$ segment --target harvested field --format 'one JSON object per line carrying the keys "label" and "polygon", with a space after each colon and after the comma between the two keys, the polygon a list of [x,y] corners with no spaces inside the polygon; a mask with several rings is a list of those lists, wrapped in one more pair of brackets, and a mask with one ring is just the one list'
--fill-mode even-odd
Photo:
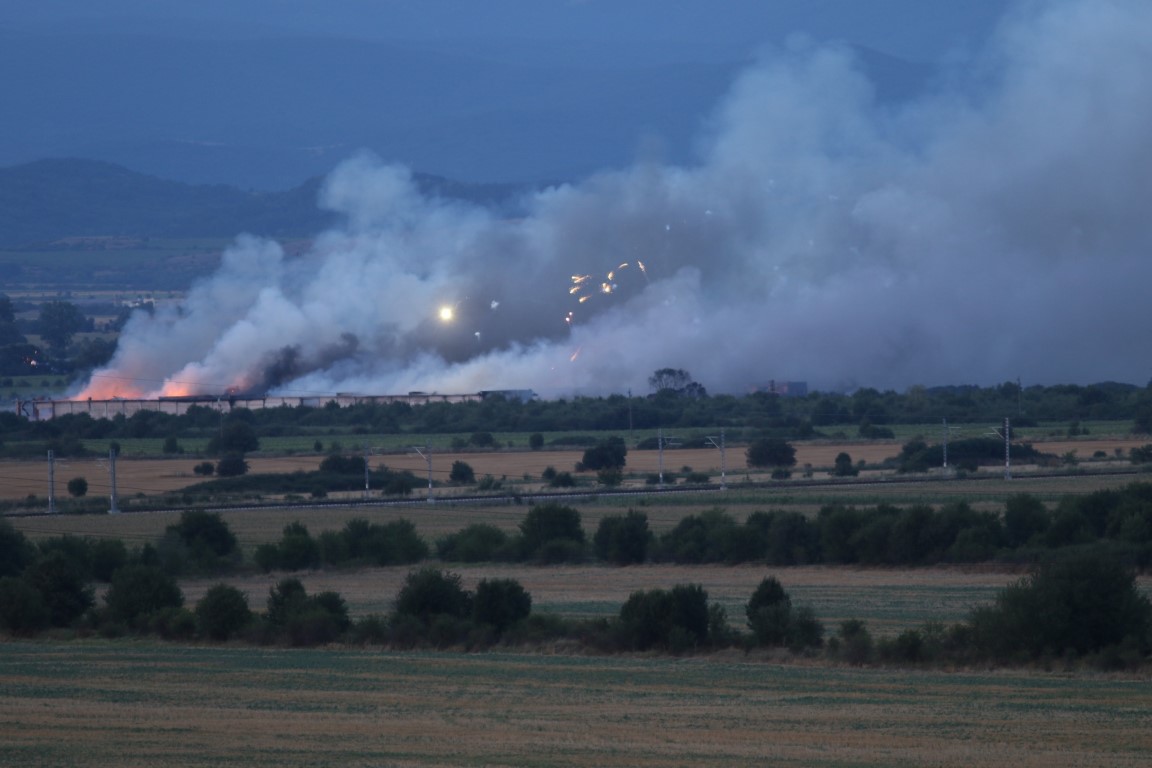
{"label": "harvested field", "polygon": [[1147,765],[1152,758],[1152,691],[1146,680],[1020,672],[962,673],[783,666],[734,654],[708,658],[585,657],[506,654],[403,654],[358,650],[273,650],[118,643],[8,643],[0,657],[0,719],[5,725],[4,762],[11,765],[132,767],[164,765],[271,766],[712,766],[768,764],[780,766],[1011,766],[1044,768]]}
{"label": "harvested field", "polygon": [[[636,590],[667,589],[677,584],[698,583],[708,592],[709,600],[725,606],[732,624],[744,629],[744,606],[764,576],[776,575],[796,605],[810,605],[831,632],[843,619],[860,618],[878,635],[892,635],[932,620],[947,623],[963,621],[974,606],[992,602],[997,591],[1019,577],[1011,571],[944,568],[907,570],[834,567],[696,566],[648,565],[623,568],[583,565],[540,567],[508,564],[446,565],[446,569],[461,575],[466,588],[473,589],[480,579],[509,578],[519,581],[532,596],[534,610],[581,617],[617,615],[630,594]],[[354,616],[387,613],[411,566],[357,570],[295,573],[310,593],[332,590],[342,594]],[[286,574],[256,574],[222,579],[245,593],[253,607],[262,610],[270,589]],[[218,579],[185,581],[181,584],[189,604],[195,604]]]}
{"label": "harvested field", "polygon": [[[525,476],[536,481],[525,488],[540,488],[540,476],[547,467],[571,472],[583,454],[577,450],[433,453],[433,478],[438,484],[446,481],[453,461],[467,461],[478,478],[488,475],[523,483]],[[183,456],[176,458],[152,459],[122,458],[117,462],[117,488],[121,498],[142,494],[147,496],[177,491],[204,480],[191,471],[201,458]],[[810,463],[814,468],[830,468],[838,452],[848,452],[853,460],[875,465],[900,453],[900,445],[892,442],[820,442],[796,443],[798,468]],[[47,461],[0,460],[0,499],[20,499],[32,494],[46,499],[49,490]],[[56,462],[56,493],[63,499],[67,480],[82,476],[89,482],[89,496],[109,495],[111,487],[107,458],[68,458]],[[663,462],[666,474],[680,473],[684,466],[710,475],[719,482],[721,459],[717,449],[680,449],[664,451]],[[1062,456],[1074,451],[1081,460],[1100,450],[1113,457],[1117,449],[1125,452],[1147,441],[1116,438],[1110,439],[1052,441],[1038,445],[1043,451]],[[285,473],[316,470],[323,458],[317,454],[274,457],[249,456],[251,473]],[[627,472],[636,476],[625,484],[635,487],[644,485],[643,476],[659,472],[660,452],[632,450],[628,454]],[[422,481],[428,476],[425,459],[414,453],[372,456],[371,465],[411,471]],[[748,475],[742,446],[727,450],[726,463],[730,483],[738,483]],[[443,488],[438,493],[458,493],[465,489]],[[996,475],[1000,468],[986,468],[981,474]],[[753,480],[766,478],[762,472],[752,472]],[[1115,459],[1115,466],[1128,468],[1128,463]]]}

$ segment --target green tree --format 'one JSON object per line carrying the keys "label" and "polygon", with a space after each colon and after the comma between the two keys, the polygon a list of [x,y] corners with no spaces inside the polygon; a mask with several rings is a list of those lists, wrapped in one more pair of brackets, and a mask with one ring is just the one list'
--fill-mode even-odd
{"label": "green tree", "polygon": [[858,470],[853,464],[850,455],[845,452],[839,452],[835,458],[834,463],[833,475],[842,477],[845,476],[854,476],[858,475]]}
{"label": "green tree", "polygon": [[430,624],[436,616],[447,616],[457,618],[468,618],[472,612],[472,596],[463,588],[460,576],[433,568],[425,568],[408,574],[402,587],[396,596],[395,611],[398,615],[415,617],[426,625]]}
{"label": "green tree", "polygon": [[208,453],[219,454],[237,453],[242,454],[259,450],[260,442],[252,425],[244,421],[233,420],[224,426],[219,435],[209,440]]}
{"label": "green tree", "polygon": [[524,557],[540,559],[549,562],[556,562],[581,558],[586,541],[579,512],[573,508],[554,503],[532,507],[521,522],[519,526]]}
{"label": "green tree", "polygon": [[466,485],[475,483],[475,476],[473,468],[467,463],[463,461],[457,460],[452,463],[449,479],[453,484]]}
{"label": "green tree", "polygon": [[528,617],[531,611],[531,596],[518,581],[511,579],[483,579],[478,583],[473,599],[473,619],[475,623],[493,626],[499,633],[503,633],[508,627]]}
{"label": "green tree", "polygon": [[536,451],[541,449],[544,444],[544,438],[542,434],[538,433],[532,433],[529,437],[529,446],[531,450]]}
{"label": "green tree", "polygon": [[0,628],[17,635],[32,635],[48,626],[50,616],[48,608],[40,592],[24,580],[11,576],[0,577]]}
{"label": "green tree", "polygon": [[1035,658],[1046,653],[1083,655],[1128,642],[1142,654],[1147,654],[1152,643],[1152,605],[1137,585],[1134,573],[1114,557],[1101,553],[1089,553],[1041,565],[1028,576],[1001,591],[994,606],[975,610],[971,620],[980,650],[995,658],[1010,658],[1021,654]]}
{"label": "green tree", "polygon": [[129,565],[120,569],[114,574],[105,599],[110,617],[139,629],[146,627],[148,618],[153,614],[166,608],[181,608],[185,599],[174,578],[157,567],[145,565]]}
{"label": "green tree", "polygon": [[53,626],[62,627],[67,626],[95,604],[93,591],[85,582],[84,569],[59,550],[44,555],[26,569],[24,575],[25,581],[39,592],[49,613],[49,623]]}
{"label": "green tree", "polygon": [[617,565],[643,563],[647,558],[648,547],[652,537],[649,528],[646,514],[629,509],[626,515],[607,515],[602,517],[593,540],[594,553],[600,560]]}
{"label": "green tree", "polygon": [[787,642],[791,628],[792,608],[790,598],[776,577],[768,576],[761,581],[745,608],[747,622],[758,644],[769,646],[780,646]]}
{"label": "green tree", "polygon": [[251,622],[252,614],[245,595],[239,590],[227,584],[217,584],[209,589],[205,595],[196,606],[195,613],[198,627],[201,634],[215,641],[226,641],[243,631]]}
{"label": "green tree", "polygon": [[64,301],[52,301],[41,305],[39,315],[38,328],[40,335],[48,345],[58,352],[62,352],[70,343],[74,335],[85,327],[85,317],[74,304]]}
{"label": "green tree", "polygon": [[581,462],[582,470],[597,471],[605,469],[622,469],[626,463],[627,448],[623,439],[619,437],[611,437],[601,441],[596,445],[585,450]]}
{"label": "green tree", "polygon": [[221,477],[234,477],[246,474],[250,468],[242,453],[230,453],[223,456],[217,463],[215,469],[217,475]]}
{"label": "green tree", "polygon": [[15,529],[8,520],[0,517],[0,576],[19,576],[33,560],[35,556],[34,550],[22,532]]}
{"label": "green tree", "polygon": [[792,445],[782,439],[774,438],[761,438],[751,443],[746,450],[746,462],[749,467],[761,468],[765,467],[778,468],[786,468],[796,465],[795,449]]}
{"label": "green tree", "polygon": [[68,481],[68,495],[73,496],[79,499],[79,497],[88,495],[88,481],[83,478],[74,478]]}

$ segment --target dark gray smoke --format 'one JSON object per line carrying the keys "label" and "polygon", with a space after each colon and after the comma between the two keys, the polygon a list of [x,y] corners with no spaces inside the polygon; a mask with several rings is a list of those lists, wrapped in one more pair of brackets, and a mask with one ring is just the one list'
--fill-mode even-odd
{"label": "dark gray smoke", "polygon": [[[934,94],[898,108],[882,107],[847,49],[799,43],[768,53],[738,80],[714,115],[693,167],[643,164],[537,194],[520,221],[499,220],[484,211],[417,195],[406,171],[364,156],[347,161],[328,178],[321,204],[344,215],[347,226],[321,235],[308,255],[289,259],[275,243],[243,238],[229,251],[219,272],[190,292],[183,315],[162,311],[132,319],[110,368],[93,380],[137,380],[147,392],[257,385],[287,345],[293,350],[292,375],[278,389],[292,393],[440,391],[530,387],[543,394],[645,391],[647,378],[658,367],[685,368],[712,392],[738,392],[771,379],[804,379],[819,387],[995,382],[1020,377],[1029,382],[1145,381],[1151,374],[1142,331],[1151,326],[1152,148],[1152,5],[1141,0],[1065,0],[1020,5],[980,57],[961,63]],[[333,359],[344,333],[360,342]]]}

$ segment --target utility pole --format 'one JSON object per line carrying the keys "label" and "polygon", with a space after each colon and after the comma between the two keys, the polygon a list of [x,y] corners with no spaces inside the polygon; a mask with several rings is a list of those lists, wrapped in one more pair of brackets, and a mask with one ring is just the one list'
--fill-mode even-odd
{"label": "utility pole", "polygon": [[370,450],[366,444],[364,447],[364,497],[366,501],[370,496],[369,471],[369,460]]}
{"label": "utility pole", "polygon": [[658,451],[659,487],[663,488],[664,484],[664,470],[663,465],[664,439],[662,429],[661,427],[658,431]]}
{"label": "utility pole", "polygon": [[110,504],[109,514],[117,514],[121,512],[118,506],[117,486],[116,477],[116,448],[109,448],[109,460],[111,485]]}
{"label": "utility pole", "polygon": [[417,447],[413,447],[417,454],[424,458],[427,464],[428,484],[428,492],[427,503],[433,504],[433,489],[432,470],[431,453],[430,448],[426,445],[423,452]]}
{"label": "utility pole", "polygon": [[717,442],[717,438],[711,437],[706,438],[712,445],[720,450],[721,460],[721,490],[727,490],[726,479],[726,464],[725,433],[723,427],[720,431],[719,442]]}
{"label": "utility pole", "polygon": [[55,475],[54,456],[53,450],[48,450],[47,454],[49,475],[49,503],[48,514],[56,514],[55,491],[55,484],[54,479]]}
{"label": "utility pole", "polygon": [[1004,426],[1005,458],[1005,480],[1011,480],[1010,459],[1010,423],[1007,417],[1004,420]]}
{"label": "utility pole", "polygon": [[943,440],[942,444],[943,450],[943,469],[947,470],[948,464],[948,456],[947,452],[948,448],[948,438],[949,434],[946,417],[943,420]]}

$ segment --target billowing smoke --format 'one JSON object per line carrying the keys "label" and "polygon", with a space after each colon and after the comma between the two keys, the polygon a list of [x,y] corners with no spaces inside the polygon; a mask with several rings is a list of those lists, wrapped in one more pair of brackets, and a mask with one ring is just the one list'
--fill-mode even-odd
{"label": "billowing smoke", "polygon": [[344,215],[346,226],[319,236],[308,254],[289,258],[275,242],[240,237],[214,276],[194,287],[182,307],[131,318],[111,366],[94,376],[88,395],[169,394],[274,388],[285,393],[471,392],[482,389],[531,388],[544,395],[644,391],[649,374],[661,367],[686,368],[711,391],[740,392],[771,379],[803,379],[818,387],[896,387],[944,383],[1145,381],[1151,372],[1145,333],[1152,325],[1152,34],[1152,5],[1142,0],[1070,0],[1022,5],[1003,25],[986,51],[943,76],[932,94],[897,107],[880,104],[849,50],[801,43],[769,52],[737,81],[711,120],[695,166],[640,165],[541,192],[525,202],[526,217],[504,221],[483,210],[417,195],[407,171],[362,155],[343,164],[328,179],[320,203]]}

